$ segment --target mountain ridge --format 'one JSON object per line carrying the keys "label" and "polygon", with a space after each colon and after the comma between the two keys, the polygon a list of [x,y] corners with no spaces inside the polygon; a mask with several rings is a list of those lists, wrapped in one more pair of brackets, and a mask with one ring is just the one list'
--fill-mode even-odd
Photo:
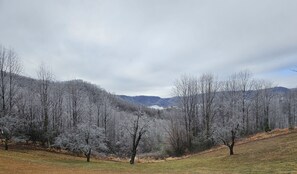
{"label": "mountain ridge", "polygon": [[[176,106],[176,102],[178,97],[174,97],[164,98],[158,96],[140,95],[135,96],[121,95],[116,95],[120,98],[131,103],[143,105],[148,107],[152,107],[154,108],[155,106],[165,108],[173,107]],[[277,86],[279,87],[268,88],[274,93],[286,93],[293,89],[285,88],[287,87]]]}
{"label": "mountain ridge", "polygon": [[148,96],[144,95],[134,96],[122,95],[118,95],[118,97],[126,101],[136,104],[138,104],[150,107],[153,106],[158,106],[163,108],[167,108],[170,107],[175,106],[176,98],[178,97],[166,98],[162,98],[158,96]]}

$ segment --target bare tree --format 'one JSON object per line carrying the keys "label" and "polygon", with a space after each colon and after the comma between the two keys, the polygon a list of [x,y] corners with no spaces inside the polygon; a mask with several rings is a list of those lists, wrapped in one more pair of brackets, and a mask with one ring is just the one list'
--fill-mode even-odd
{"label": "bare tree", "polygon": [[242,125],[242,117],[238,116],[241,112],[240,107],[241,109],[240,104],[238,100],[241,96],[241,92],[237,91],[238,87],[238,81],[236,77],[235,76],[231,76],[224,84],[223,88],[220,103],[221,101],[220,108],[220,114],[215,124],[215,131],[213,136],[216,141],[218,142],[220,141],[229,148],[230,154],[231,155],[235,154],[234,153],[233,149],[235,144],[235,140],[238,135],[239,131],[241,131]]}
{"label": "bare tree", "polygon": [[148,121],[147,121],[142,117],[144,117],[144,113],[140,110],[135,113],[136,119],[135,117],[132,121],[132,127],[128,129],[128,133],[129,132],[132,139],[132,144],[131,153],[130,164],[134,164],[137,151],[137,148],[142,137],[147,131],[148,125]]}
{"label": "bare tree", "polygon": [[170,145],[172,150],[174,154],[175,155],[179,156],[184,154],[186,147],[186,133],[185,129],[183,129],[180,118],[178,118],[177,113],[173,113],[169,114],[171,115],[169,124],[168,129],[166,129],[168,136],[169,145]]}
{"label": "bare tree", "polygon": [[237,90],[238,83],[237,79],[233,76],[231,76],[228,80],[223,83],[223,85],[220,98],[220,110],[219,114],[217,121],[221,122],[223,127],[226,124],[230,117],[231,118],[236,117],[239,119],[238,105],[239,95],[240,95],[238,91]]}
{"label": "bare tree", "polygon": [[182,112],[183,120],[186,132],[187,147],[190,149],[192,148],[192,144],[193,136],[197,134],[198,130],[198,97],[199,93],[198,82],[197,78],[187,76],[183,76],[178,80],[176,81],[175,86],[173,92],[176,97],[177,97],[179,106],[181,108]]}
{"label": "bare tree", "polygon": [[234,154],[234,147],[236,138],[238,135],[240,128],[240,123],[235,121],[235,120],[230,119],[224,127],[220,127],[218,128],[216,133],[219,140],[223,142],[223,144],[229,148],[229,154],[232,155]]}
{"label": "bare tree", "polygon": [[[49,94],[50,96],[50,92],[49,90],[52,78],[52,73],[44,66],[46,65],[41,64],[39,68],[38,75],[39,80],[38,87],[38,92],[40,100],[41,108],[41,113],[43,120],[43,131],[45,135],[46,138],[48,133],[49,119],[50,99]],[[47,137],[45,141],[49,141]]]}
{"label": "bare tree", "polygon": [[297,110],[296,111],[297,103],[297,94],[296,90],[291,90],[284,96],[284,100],[282,102],[282,106],[283,112],[286,116],[287,114],[288,121],[288,125],[289,129],[293,130],[295,127],[296,118]]}
{"label": "bare tree", "polygon": [[37,89],[35,89],[39,87],[35,84],[38,82],[34,80],[30,80],[28,84],[27,90],[24,90],[21,92],[22,100],[19,100],[19,104],[23,105],[22,107],[24,110],[22,115],[20,114],[19,116],[24,116],[20,118],[22,118],[26,120],[27,126],[26,130],[24,134],[30,138],[28,139],[34,142],[32,143],[36,143],[36,141],[43,141],[45,140],[41,140],[43,135],[44,135],[43,128],[42,124],[43,122],[41,114],[40,99],[40,97]]}
{"label": "bare tree", "polygon": [[1,105],[2,103],[1,112],[2,110],[1,115],[2,117],[5,116],[7,111],[6,102],[7,79],[7,68],[8,50],[5,48],[1,46],[0,49],[0,74],[1,92]]}
{"label": "bare tree", "polygon": [[64,93],[64,89],[62,85],[58,83],[57,85],[56,83],[54,87],[53,85],[53,90],[52,94],[51,111],[52,125],[52,129],[55,131],[61,130],[63,126],[62,120],[63,110]]}
{"label": "bare tree", "polygon": [[8,111],[9,109],[9,113],[11,113],[14,106],[16,102],[16,95],[19,88],[17,88],[16,76],[21,72],[21,67],[18,56],[17,57],[16,53],[12,50],[9,51],[8,64],[8,68],[9,86],[9,93],[8,97],[9,103],[8,101],[9,105]]}
{"label": "bare tree", "polygon": [[101,111],[103,106],[104,100],[104,95],[105,95],[103,91],[102,90],[98,90],[98,87],[93,85],[92,84],[92,88],[89,91],[90,95],[89,97],[95,105],[96,113],[96,125],[99,127],[101,127],[102,122],[101,124],[102,118],[101,120],[102,114],[102,112]]}
{"label": "bare tree", "polygon": [[261,96],[263,88],[263,81],[258,81],[260,80],[256,81],[255,80],[254,88],[252,105],[253,109],[253,113],[255,122],[254,127],[255,127],[254,130],[258,131],[263,129],[262,123],[264,122],[262,117],[261,116],[261,112],[263,105],[261,101]]}
{"label": "bare tree", "polygon": [[13,106],[15,105],[16,99],[17,90],[16,85],[16,76],[20,73],[21,69],[21,68],[18,57],[14,50],[10,49],[8,49],[0,45],[0,85],[1,91],[0,89],[1,99],[1,115],[2,117],[6,115],[7,113],[11,113],[12,111]]}
{"label": "bare tree", "polygon": [[82,98],[81,89],[79,85],[78,81],[75,80],[73,81],[68,82],[67,86],[68,94],[67,98],[68,106],[68,112],[72,121],[72,127],[76,127],[80,119],[82,112],[81,102]]}
{"label": "bare tree", "polygon": [[104,130],[106,138],[107,136],[108,138],[108,125],[110,121],[111,117],[111,109],[110,105],[111,107],[110,97],[108,93],[101,95],[102,103],[101,110],[102,122],[101,120]]}
{"label": "bare tree", "polygon": [[269,115],[270,111],[270,106],[275,94],[272,90],[272,83],[267,81],[265,81],[263,82],[262,99],[264,115],[264,127],[265,131],[267,131],[271,129],[270,126],[270,119]]}
{"label": "bare tree", "polygon": [[203,121],[203,123],[205,131],[205,135],[207,139],[211,137],[211,129],[214,119],[215,115],[217,111],[217,107],[215,102],[215,98],[219,88],[218,82],[215,80],[213,75],[209,74],[205,74],[200,77],[200,83],[201,107],[202,108],[201,110]]}
{"label": "bare tree", "polygon": [[238,82],[238,92],[239,90],[241,94],[239,100],[241,104],[241,114],[242,120],[243,130],[247,135],[249,132],[249,113],[250,101],[249,103],[250,97],[250,93],[253,88],[253,85],[252,74],[250,71],[247,70],[243,71],[242,71],[234,75]]}

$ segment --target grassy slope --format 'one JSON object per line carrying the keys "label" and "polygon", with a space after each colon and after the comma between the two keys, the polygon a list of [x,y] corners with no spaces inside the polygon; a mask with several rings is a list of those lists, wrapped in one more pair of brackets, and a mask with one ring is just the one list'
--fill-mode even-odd
{"label": "grassy slope", "polygon": [[189,157],[184,159],[165,161],[150,163],[139,163],[133,166],[129,165],[128,162],[117,162],[98,160],[91,160],[89,164],[83,158],[37,150],[14,150],[6,151],[0,150],[0,173],[85,173],[297,173],[297,132],[295,131],[290,133],[266,139],[247,142],[242,143],[235,146],[235,151],[236,155],[232,156],[228,156],[228,152],[226,148],[222,148],[216,149]]}

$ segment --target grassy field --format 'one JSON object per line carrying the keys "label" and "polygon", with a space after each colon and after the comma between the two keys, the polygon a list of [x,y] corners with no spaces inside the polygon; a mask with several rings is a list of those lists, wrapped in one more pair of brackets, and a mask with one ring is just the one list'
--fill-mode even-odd
{"label": "grassy field", "polygon": [[126,162],[118,162],[102,160],[97,160],[91,159],[91,163],[87,163],[84,158],[44,151],[42,150],[30,150],[12,149],[8,151],[0,150],[0,173],[34,173],[69,173],[73,174],[78,173],[203,173],[251,173],[297,173],[297,132],[295,131],[281,135],[275,134],[262,134],[239,143],[235,147],[235,156],[228,156],[228,152],[226,148],[220,148],[214,149],[182,159],[170,160],[151,162],[138,163],[132,166]]}

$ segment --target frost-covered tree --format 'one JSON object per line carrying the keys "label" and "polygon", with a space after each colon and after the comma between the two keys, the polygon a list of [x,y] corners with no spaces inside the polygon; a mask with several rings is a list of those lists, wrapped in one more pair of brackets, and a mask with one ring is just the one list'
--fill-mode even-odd
{"label": "frost-covered tree", "polygon": [[97,126],[93,113],[93,108],[94,106],[91,99],[89,98],[85,103],[85,108],[86,112],[84,112],[83,119],[81,119],[80,123],[77,122],[72,128],[68,129],[57,137],[55,142],[55,146],[68,150],[75,153],[83,153],[87,159],[87,163],[88,161],[89,163],[92,152],[99,152],[102,150],[106,151],[105,137],[104,133],[104,129],[101,128]]}
{"label": "frost-covered tree", "polygon": [[186,132],[181,123],[181,121],[175,113],[170,113],[171,116],[169,124],[167,129],[166,130],[166,131],[168,135],[168,142],[171,149],[170,149],[174,155],[178,156],[183,155],[186,149],[187,142],[186,141]]}
{"label": "frost-covered tree", "polygon": [[237,91],[238,82],[236,78],[232,75],[224,84],[222,88],[223,90],[221,93],[219,114],[214,127],[215,130],[213,135],[214,139],[217,143],[222,143],[228,147],[230,152],[230,155],[234,155],[233,148],[235,144],[235,140],[239,133],[242,123],[243,125],[242,118],[241,116],[240,118],[241,110],[241,104],[239,99],[242,97],[240,91]]}
{"label": "frost-covered tree", "polygon": [[234,150],[233,150],[235,143],[235,141],[239,134],[239,132],[241,128],[241,123],[238,119],[234,118],[236,119],[230,119],[226,122],[224,126],[223,125],[218,123],[217,126],[217,128],[214,134],[215,138],[216,139],[222,141],[223,144],[229,148],[229,154],[232,155],[234,154]]}
{"label": "frost-covered tree", "polygon": [[5,145],[5,150],[8,150],[8,142],[11,138],[12,139],[16,142],[20,141],[24,141],[28,139],[27,138],[24,134],[25,127],[25,123],[23,119],[19,119],[18,117],[12,115],[8,115],[10,116],[7,116],[0,118],[0,137],[4,139]]}
{"label": "frost-covered tree", "polygon": [[69,114],[70,120],[68,120],[70,124],[69,123],[69,127],[76,127],[77,125],[80,121],[82,115],[83,109],[83,100],[81,82],[80,80],[75,80],[67,82],[66,87],[67,85],[66,91],[67,89],[67,95],[66,99],[67,103],[67,113]]}
{"label": "frost-covered tree", "polygon": [[78,124],[76,128],[67,131],[61,134],[56,138],[55,145],[57,147],[68,150],[75,153],[83,153],[87,159],[87,162],[90,162],[90,158],[92,153],[92,151],[99,152],[102,150],[106,150],[106,146],[104,142],[104,133],[103,129],[96,126],[96,124],[91,123],[85,124],[87,123],[81,123],[83,124]]}
{"label": "frost-covered tree", "polygon": [[263,108],[262,95],[263,85],[264,81],[262,80],[256,80],[254,84],[254,88],[252,104],[252,109],[251,113],[253,117],[254,126],[252,131],[255,132],[262,131],[264,127],[264,119],[262,115],[264,109]]}
{"label": "frost-covered tree", "polygon": [[[242,136],[262,130],[267,125],[271,128],[283,128],[287,127],[294,128],[296,120],[296,113],[297,99],[294,95],[273,91],[271,85],[262,82],[255,85],[250,72],[243,71],[232,76],[223,88],[211,74],[203,75],[199,78],[188,76],[184,76],[175,82],[174,95],[178,107],[170,108],[171,112],[159,111],[144,107],[140,109],[137,105],[124,101],[95,85],[90,84],[81,80],[75,80],[64,82],[59,82],[52,80],[52,75],[42,66],[38,75],[39,79],[35,79],[18,76],[19,65],[16,54],[11,50],[0,46],[0,126],[8,128],[12,140],[18,139],[52,143],[55,139],[55,145],[73,152],[84,154],[89,162],[91,155],[102,151],[124,157],[130,157],[133,164],[136,153],[159,152],[163,151],[167,144],[178,154],[188,150],[198,150],[211,147],[213,139],[228,146],[233,148],[237,136]],[[148,126],[148,120],[154,119],[154,123],[150,122],[150,130]],[[278,94],[272,97],[274,93]]]}
{"label": "frost-covered tree", "polygon": [[219,89],[219,84],[212,74],[205,74],[200,77],[200,81],[199,82],[200,88],[201,112],[203,127],[205,131],[205,138],[208,139],[211,137],[212,133],[212,128],[214,121],[215,116],[217,112],[216,97],[217,93]]}
{"label": "frost-covered tree", "polygon": [[0,45],[0,95],[1,99],[0,101],[1,105],[0,112],[0,116],[4,116],[7,114],[11,114],[12,111],[14,106],[15,106],[17,93],[18,92],[17,83],[16,79],[19,74],[21,70],[21,66],[19,62],[19,59],[16,53],[13,49],[8,49],[3,46]]}
{"label": "frost-covered tree", "polygon": [[137,151],[138,146],[143,136],[147,131],[149,125],[149,121],[144,117],[144,113],[140,110],[139,110],[135,113],[135,117],[133,119],[132,117],[131,123],[127,129],[132,139],[131,156],[130,160],[130,164],[134,164],[135,159]]}
{"label": "frost-covered tree", "polygon": [[193,137],[197,134],[198,130],[198,124],[197,120],[198,110],[198,96],[199,92],[198,79],[194,77],[188,76],[182,76],[180,79],[175,82],[175,85],[173,91],[174,94],[177,98],[177,103],[182,112],[181,116],[183,117],[183,122],[184,128],[186,131],[186,135],[187,147],[188,149],[192,149],[193,143]]}
{"label": "frost-covered tree", "polygon": [[63,109],[64,95],[64,90],[63,86],[59,83],[56,83],[58,84],[53,85],[53,89],[52,94],[51,101],[51,128],[54,132],[58,132],[62,130],[63,124],[63,119],[62,119],[64,111],[63,113]]}
{"label": "frost-covered tree", "polygon": [[241,114],[240,114],[242,121],[243,130],[245,134],[248,134],[250,129],[249,130],[250,125],[249,110],[250,110],[251,102],[248,101],[252,98],[250,98],[250,93],[253,88],[254,82],[254,81],[252,78],[252,74],[249,70],[246,70],[242,71],[233,75],[237,82],[237,90],[238,90],[240,94],[238,100],[240,104],[240,110]]}
{"label": "frost-covered tree", "polygon": [[295,127],[296,118],[297,112],[297,91],[295,90],[291,90],[293,91],[288,92],[285,96],[282,101],[282,108],[283,112],[287,118],[288,122],[288,125],[289,129],[294,129]]}
{"label": "frost-covered tree", "polygon": [[41,64],[39,68],[39,70],[37,74],[39,79],[38,88],[37,92],[40,100],[41,114],[43,122],[43,125],[42,125],[44,137],[45,138],[42,143],[45,144],[46,141],[48,144],[46,145],[49,145],[49,118],[50,102],[50,88],[53,74],[44,66],[46,65]]}
{"label": "frost-covered tree", "polygon": [[265,131],[267,131],[271,129],[270,126],[270,116],[271,106],[273,99],[275,95],[275,94],[272,90],[272,83],[267,81],[266,80],[263,84],[262,95],[262,101],[264,114],[263,116],[264,120],[264,124],[263,126]]}

